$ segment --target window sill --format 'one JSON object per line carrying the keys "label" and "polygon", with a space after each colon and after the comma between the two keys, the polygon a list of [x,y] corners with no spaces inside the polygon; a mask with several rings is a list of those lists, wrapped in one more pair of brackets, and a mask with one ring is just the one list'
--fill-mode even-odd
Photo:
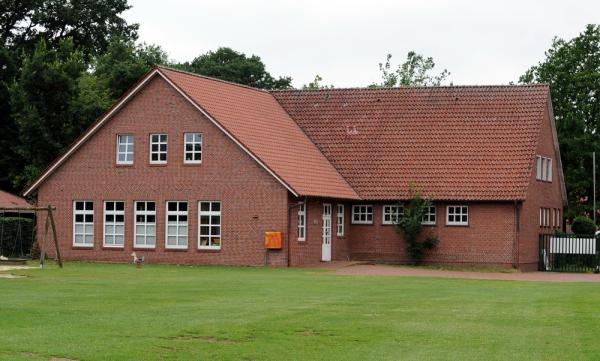
{"label": "window sill", "polygon": [[469,227],[469,224],[450,224],[446,223],[446,226],[449,227]]}
{"label": "window sill", "polygon": [[373,222],[368,223],[366,222],[351,222],[351,225],[373,225]]}
{"label": "window sill", "polygon": [[135,251],[153,251],[157,248],[153,247],[148,247],[138,246],[134,246],[133,249]]}
{"label": "window sill", "polygon": [[184,160],[183,165],[184,166],[201,166],[202,164],[202,162],[185,162]]}
{"label": "window sill", "polygon": [[202,248],[198,248],[197,251],[203,253],[218,253],[222,250],[221,249],[220,247],[200,247]]}
{"label": "window sill", "polygon": [[94,245],[93,244],[91,245],[72,245],[72,249],[86,249],[90,250],[94,249]]}
{"label": "window sill", "polygon": [[116,163],[115,166],[118,167],[133,167],[134,165],[134,163]]}
{"label": "window sill", "polygon": [[187,252],[188,250],[188,248],[186,247],[177,247],[179,248],[171,247],[165,247],[165,249],[164,250],[168,252]]}
{"label": "window sill", "polygon": [[102,248],[104,250],[123,250],[124,248],[124,246],[123,245],[115,246],[111,246],[103,245]]}

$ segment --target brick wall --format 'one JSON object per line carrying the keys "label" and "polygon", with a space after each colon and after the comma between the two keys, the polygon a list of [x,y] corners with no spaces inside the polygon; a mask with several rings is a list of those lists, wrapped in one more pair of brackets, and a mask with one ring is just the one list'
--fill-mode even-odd
{"label": "brick wall", "polygon": [[536,158],[532,160],[530,166],[531,171],[530,176],[530,183],[526,200],[523,203],[521,213],[521,228],[519,240],[519,259],[520,267],[524,269],[533,270],[537,269],[539,254],[539,233],[553,233],[556,228],[552,227],[540,227],[539,216],[539,211],[540,207],[555,209],[560,209],[561,223],[562,226],[563,207],[558,167],[558,154],[556,154],[554,146],[551,124],[548,113],[546,111],[537,143],[536,155],[552,158],[552,172],[553,178],[551,183],[547,182],[543,182],[536,179]]}
{"label": "brick wall", "polygon": [[[450,203],[436,202],[436,226],[423,226],[422,238],[431,233],[439,238],[440,242],[437,248],[427,254],[424,260],[426,263],[445,264],[484,264],[504,266],[510,266],[512,262],[513,245],[515,226],[514,207],[512,203],[502,202],[458,202]],[[406,251],[406,245],[402,238],[396,231],[394,225],[383,225],[383,205],[392,203],[371,203],[374,207],[374,221],[372,225],[361,225],[351,224],[350,229],[350,243],[352,258],[362,260],[371,260],[397,262],[406,262],[410,261]],[[469,206],[469,226],[446,226],[446,208],[447,204],[463,204]]]}
{"label": "brick wall", "polygon": [[[144,255],[148,262],[261,265],[265,259],[263,231],[287,231],[287,190],[160,78],[155,79],[87,142],[38,189],[38,201],[40,205],[52,204],[57,207],[56,220],[62,253],[65,259],[130,262],[133,243],[133,202],[137,200],[151,200],[156,202],[157,214],[156,250],[136,251],[138,255]],[[220,251],[198,251],[197,246],[197,204],[198,200],[220,200],[222,204],[222,247]],[[165,250],[165,204],[166,200],[185,200],[189,202],[188,250]],[[121,249],[104,249],[102,245],[103,229],[103,200],[125,201],[125,246]],[[73,248],[72,200],[94,200],[94,247],[90,249]],[[184,132],[203,132],[203,162],[199,165],[183,165],[183,136]],[[135,135],[135,157],[133,166],[115,166],[116,137],[117,133],[129,133]],[[168,164],[163,166],[149,165],[149,133],[168,133]],[[284,251],[272,251],[269,257],[273,265],[282,265],[286,263]],[[55,254],[50,246],[50,255]]]}

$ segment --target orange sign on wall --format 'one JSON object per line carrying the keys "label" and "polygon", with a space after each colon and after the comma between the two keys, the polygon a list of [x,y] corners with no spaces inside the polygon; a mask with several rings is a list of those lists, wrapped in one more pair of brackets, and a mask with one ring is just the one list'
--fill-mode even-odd
{"label": "orange sign on wall", "polygon": [[276,232],[273,231],[269,232],[265,232],[264,236],[264,240],[265,248],[268,249],[282,249],[283,241],[283,232]]}

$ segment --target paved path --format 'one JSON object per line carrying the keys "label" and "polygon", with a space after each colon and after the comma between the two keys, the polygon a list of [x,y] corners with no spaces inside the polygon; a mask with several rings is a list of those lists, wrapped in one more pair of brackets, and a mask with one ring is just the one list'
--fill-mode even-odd
{"label": "paved path", "polygon": [[334,268],[336,275],[353,276],[398,276],[421,277],[436,277],[493,280],[530,281],[567,282],[596,282],[600,283],[600,274],[584,273],[535,272],[513,272],[509,273],[493,272],[478,272],[462,271],[438,270],[416,267],[389,265],[381,265],[350,263],[343,263],[336,266],[330,264],[324,268]]}

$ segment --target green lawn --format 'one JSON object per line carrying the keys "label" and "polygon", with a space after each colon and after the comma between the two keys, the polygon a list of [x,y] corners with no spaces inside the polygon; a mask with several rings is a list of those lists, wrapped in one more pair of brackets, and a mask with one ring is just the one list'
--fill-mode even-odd
{"label": "green lawn", "polygon": [[62,270],[52,267],[42,270],[17,271],[31,277],[18,279],[0,279],[0,360],[46,360],[55,357],[83,360],[398,360],[600,360],[600,285],[580,283],[547,283],[392,277],[357,277],[337,276],[327,271],[304,269],[276,269],[221,267],[196,267],[147,265],[141,270],[129,265],[109,265],[68,262]]}

